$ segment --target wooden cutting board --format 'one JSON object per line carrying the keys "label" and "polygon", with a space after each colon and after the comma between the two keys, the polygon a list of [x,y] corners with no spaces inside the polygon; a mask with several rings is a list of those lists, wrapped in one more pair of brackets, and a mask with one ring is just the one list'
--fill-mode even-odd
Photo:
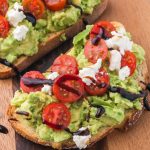
{"label": "wooden cutting board", "polygon": [[[148,66],[148,70],[150,71],[150,52],[149,54],[150,47],[150,43],[149,39],[150,35],[150,0],[109,0],[108,7],[104,14],[100,19],[102,20],[119,21],[123,23],[128,31],[131,32],[134,41],[144,47],[146,52],[146,58]],[[131,129],[127,132],[116,131],[109,135],[109,136],[90,148],[90,150],[150,150],[150,113],[145,111],[143,115],[137,124]],[[6,135],[0,134],[0,150],[49,150],[51,149],[33,143],[29,141],[24,139],[18,135],[14,133],[13,129],[10,126],[7,119],[6,111],[10,101],[13,96],[13,92],[17,89],[17,83],[16,79],[9,79],[7,80],[0,80],[0,112],[2,113],[2,117],[0,117],[0,123],[6,126],[9,130],[9,134]],[[52,52],[46,57],[35,64],[28,70],[35,69],[44,71],[48,68],[46,67],[51,65],[53,61],[60,53],[65,52],[69,49],[71,45],[69,41]]]}

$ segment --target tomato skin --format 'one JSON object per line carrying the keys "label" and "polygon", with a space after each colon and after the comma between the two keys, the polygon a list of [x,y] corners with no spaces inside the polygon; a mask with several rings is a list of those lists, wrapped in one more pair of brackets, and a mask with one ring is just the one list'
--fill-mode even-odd
{"label": "tomato skin", "polygon": [[89,62],[94,63],[96,63],[99,58],[102,58],[100,59],[105,60],[107,57],[108,53],[108,49],[106,44],[104,40],[102,39],[97,43],[99,44],[93,45],[91,41],[92,40],[88,40],[84,48],[84,54],[86,58],[87,58]]}
{"label": "tomato skin", "polygon": [[49,126],[49,127],[54,129],[57,130],[62,130],[68,127],[69,124],[71,119],[71,115],[69,110],[65,105],[61,103],[55,103],[57,102],[53,103],[52,103],[46,106],[43,111],[42,115],[43,123],[44,123]]}
{"label": "tomato skin", "polygon": [[54,65],[52,66],[51,67],[51,71],[54,72],[58,72],[58,74],[62,75],[63,74],[67,74],[65,73],[70,74],[78,74],[78,72],[79,72],[77,67],[64,66],[58,65]]}
{"label": "tomato skin", "polygon": [[0,0],[0,15],[5,16],[8,10],[9,5],[8,4],[7,0]]}
{"label": "tomato skin", "polygon": [[45,12],[45,6],[42,0],[24,0],[22,1],[23,5],[25,11],[29,11],[31,13],[37,18],[35,19],[38,19],[42,18]]}
{"label": "tomato skin", "polygon": [[115,28],[110,22],[106,21],[101,21],[97,23],[93,26],[93,27],[90,34],[90,39],[92,39],[97,35],[99,34],[100,28],[101,28],[105,29],[105,33],[103,34],[105,34],[105,38],[111,38],[112,37],[111,32],[117,30]]}
{"label": "tomato skin", "polygon": [[60,75],[65,74],[78,74],[78,65],[76,59],[74,57],[67,55],[63,54],[65,55],[62,55],[56,58],[53,64],[50,68],[51,71],[54,72],[58,72]]}
{"label": "tomato skin", "polygon": [[85,84],[85,89],[88,94],[94,96],[98,96],[96,95],[103,96],[107,91],[108,87],[110,83],[109,84],[110,81],[108,73],[102,68],[101,68],[97,74],[95,76],[97,80],[96,82],[99,84],[104,83],[106,84],[104,88],[100,88],[96,85],[92,83],[90,86],[86,85]]}
{"label": "tomato skin", "polygon": [[78,66],[77,63],[76,59],[72,56],[71,56],[64,54],[56,58],[53,64],[54,65],[62,65],[66,66],[77,67]]}
{"label": "tomato skin", "polygon": [[[55,80],[53,87],[53,92],[56,98],[60,101],[65,103],[69,102],[70,103],[80,100],[84,95],[85,91],[84,90],[84,84],[80,78],[78,76],[69,74],[65,74],[61,76]],[[63,87],[62,84],[75,90],[79,93],[77,94],[73,93],[72,90],[67,91],[69,90],[64,89],[64,85]]]}
{"label": "tomato skin", "polygon": [[133,52],[127,51],[126,51],[122,58],[121,63],[121,67],[128,66],[130,69],[130,76],[133,74],[136,68],[136,57]]}
{"label": "tomato skin", "polygon": [[[23,91],[23,92],[28,93],[32,92],[41,91],[41,90],[43,86],[44,85],[32,86],[34,87],[30,86],[26,86],[23,82],[24,81],[20,80],[20,86]],[[44,75],[41,75],[43,74],[38,71],[31,71],[26,73],[22,76],[24,77],[36,79],[35,78],[41,79],[45,79]]]}
{"label": "tomato skin", "polygon": [[8,36],[9,30],[10,29],[9,24],[5,17],[1,16],[0,17],[0,38],[6,38]]}
{"label": "tomato skin", "polygon": [[53,11],[58,11],[64,8],[67,3],[67,0],[44,0],[47,7],[49,9]]}

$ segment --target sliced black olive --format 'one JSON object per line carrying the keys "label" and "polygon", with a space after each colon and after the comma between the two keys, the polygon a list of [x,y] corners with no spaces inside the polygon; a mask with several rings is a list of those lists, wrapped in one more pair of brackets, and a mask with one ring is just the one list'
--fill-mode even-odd
{"label": "sliced black olive", "polygon": [[2,125],[0,125],[0,133],[7,134],[8,133],[8,129]]}
{"label": "sliced black olive", "polygon": [[16,114],[27,116],[29,116],[29,113],[24,111],[16,111]]}
{"label": "sliced black olive", "polygon": [[148,83],[146,87],[148,91],[149,90],[150,92],[150,83]]}
{"label": "sliced black olive", "polygon": [[9,62],[5,59],[0,58],[0,63],[8,67],[12,68],[14,72],[18,75],[20,75],[20,71],[18,70],[16,66]]}
{"label": "sliced black olive", "polygon": [[146,110],[150,111],[150,101],[149,103],[150,99],[149,101],[150,95],[149,93],[144,99],[144,106],[146,109]]}
{"label": "sliced black olive", "polygon": [[78,130],[78,131],[73,133],[73,135],[86,136],[90,135],[90,132],[88,128],[84,130]]}
{"label": "sliced black olive", "polygon": [[26,16],[26,20],[27,20],[32,23],[33,26],[37,25],[36,24],[36,20],[35,16],[28,12],[24,12],[25,16]]}
{"label": "sliced black olive", "polygon": [[93,45],[97,45],[100,40],[102,37],[103,33],[103,29],[101,27],[97,36],[96,34],[96,37],[91,40],[93,41],[91,41]]}
{"label": "sliced black olive", "polygon": [[109,86],[108,89],[109,91],[114,93],[118,93],[123,97],[131,101],[133,101],[137,99],[137,98],[141,98],[146,96],[147,92],[145,91],[143,91],[138,94],[130,92],[120,87],[113,87]]}
{"label": "sliced black olive", "polygon": [[96,118],[100,118],[105,112],[105,108],[101,106],[100,105],[97,109],[96,115],[95,116]]}

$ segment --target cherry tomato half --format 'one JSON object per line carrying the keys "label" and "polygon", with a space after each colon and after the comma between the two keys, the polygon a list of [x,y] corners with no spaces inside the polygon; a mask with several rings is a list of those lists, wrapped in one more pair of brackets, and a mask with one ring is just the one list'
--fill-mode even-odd
{"label": "cherry tomato half", "polygon": [[55,80],[53,87],[53,92],[57,99],[61,101],[62,102],[73,102],[77,101],[83,97],[84,93],[84,84],[80,78],[78,76],[69,74],[65,74],[61,76]]}
{"label": "cherry tomato half", "polygon": [[122,58],[121,63],[121,67],[128,66],[130,69],[130,76],[133,74],[136,68],[136,57],[133,52],[127,51],[126,51]]}
{"label": "cherry tomato half", "polygon": [[58,72],[60,74],[78,74],[78,65],[76,59],[74,57],[67,55],[63,54],[65,55],[62,55],[57,58],[56,59],[50,69],[52,72]]}
{"label": "cherry tomato half", "polygon": [[[32,86],[27,86],[23,83],[22,79],[20,82],[20,86],[23,91],[23,92],[28,93],[32,92],[41,91],[41,90],[43,86],[44,85]],[[41,75],[43,74],[38,71],[31,71],[26,73],[23,75],[23,77],[35,79],[45,79],[44,75]]]}
{"label": "cherry tomato half", "polygon": [[9,5],[8,4],[7,0],[0,0],[0,15],[5,16],[8,10]]}
{"label": "cherry tomato half", "polygon": [[96,63],[99,58],[102,58],[100,59],[105,60],[107,56],[108,52],[108,49],[106,44],[104,40],[102,39],[97,43],[99,44],[93,45],[91,41],[92,40],[88,40],[84,48],[84,54],[89,61],[89,62]]}
{"label": "cherry tomato half", "polygon": [[25,11],[28,11],[36,17],[36,19],[38,19],[42,18],[45,12],[45,8],[44,4],[42,0],[24,0],[22,1],[23,5]]}
{"label": "cherry tomato half", "polygon": [[5,17],[1,16],[0,17],[0,38],[6,38],[8,34],[9,30],[10,29],[9,24]]}
{"label": "cherry tomato half", "polygon": [[53,11],[58,11],[64,8],[67,2],[67,0],[44,0],[48,8],[49,9]]}
{"label": "cherry tomato half", "polygon": [[43,123],[44,123],[49,126],[49,127],[57,130],[61,130],[67,128],[69,124],[71,119],[71,115],[69,110],[64,104],[60,103],[52,103],[48,105],[44,108],[42,115]]}
{"label": "cherry tomato half", "polygon": [[92,39],[97,35],[99,34],[100,30],[100,28],[103,28],[105,30],[103,32],[105,33],[103,33],[105,38],[109,38],[112,37],[111,32],[116,30],[115,29],[115,28],[110,22],[106,21],[101,21],[97,23],[96,23],[92,29],[90,35],[90,39]]}
{"label": "cherry tomato half", "polygon": [[100,95],[100,96],[104,95],[107,91],[107,89],[109,85],[109,76],[107,72],[102,68],[101,68],[97,74],[95,76],[97,80],[98,81],[94,81],[93,79],[93,82],[90,86],[86,85],[85,84],[85,89],[89,95],[94,95],[92,96],[96,95]]}

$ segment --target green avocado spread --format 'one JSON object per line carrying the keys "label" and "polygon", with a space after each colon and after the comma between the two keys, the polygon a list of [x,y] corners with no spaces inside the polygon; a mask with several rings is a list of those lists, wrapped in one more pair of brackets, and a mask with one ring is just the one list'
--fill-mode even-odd
{"label": "green avocado spread", "polygon": [[[90,131],[91,135],[94,135],[106,128],[115,126],[120,124],[124,120],[127,113],[132,109],[141,110],[142,108],[141,102],[141,98],[138,98],[134,101],[130,101],[127,99],[122,97],[119,93],[114,93],[110,92],[102,96],[87,96],[86,98],[73,103],[65,103],[69,109],[71,113],[71,121],[68,127],[71,132],[76,132],[82,127],[88,127]],[[45,106],[53,102],[59,101],[54,97],[56,96],[51,96],[41,91],[27,94],[20,90],[16,92],[16,93],[12,101],[11,100],[11,105],[15,106],[16,110],[25,111],[29,113],[29,117],[30,119],[26,122],[33,128],[34,128],[39,137],[44,140],[49,141],[60,142],[72,138],[72,134],[64,130],[60,131],[53,130],[53,129],[42,123],[42,111]],[[143,62],[144,58],[144,51],[142,47],[134,43],[133,42],[132,51],[136,55],[137,63],[137,68],[134,74],[122,81],[118,77],[115,71],[109,72],[110,80],[110,85],[114,86],[118,86],[123,88],[130,92],[137,93],[141,90],[140,86],[139,86],[137,81],[138,73],[138,69],[139,65]],[[84,55],[83,50],[89,34],[93,25],[87,26],[86,30],[80,33],[74,38],[73,43],[73,49],[67,54],[75,57],[78,63],[80,69],[92,65],[88,61]],[[97,110],[100,105],[105,109],[105,113],[101,117],[97,118],[96,116]],[[51,73],[45,73],[45,77]],[[87,115],[90,118],[87,121]],[[21,117],[25,120],[26,120],[26,117]]]}
{"label": "green avocado spread", "polygon": [[[18,24],[18,26],[23,25],[25,25],[29,30],[26,35],[24,40],[19,41],[14,38],[13,31],[14,31],[16,27],[10,26],[10,30],[8,36],[5,38],[0,38],[0,58],[6,59],[8,62],[12,63],[19,57],[23,55],[28,56],[32,56],[38,52],[38,45],[42,42],[46,41],[48,37],[49,37],[51,33],[54,33],[67,28],[76,23],[81,17],[81,11],[79,8],[72,6],[74,5],[70,5],[59,11],[51,11],[47,9],[46,9],[44,17],[40,19],[37,19],[36,25],[34,26],[28,21],[24,19],[23,21]],[[95,0],[97,1],[89,0],[87,1],[83,0],[79,0],[81,1],[77,3],[82,6],[81,7],[85,13],[87,13],[91,14],[95,6],[100,3],[100,0]],[[21,5],[22,1],[23,0],[9,0],[9,10],[14,9],[14,5],[16,2]],[[65,39],[63,35],[63,41],[66,40],[66,36]],[[8,15],[6,15],[7,20],[8,19]],[[62,40],[62,38],[59,39]]]}

